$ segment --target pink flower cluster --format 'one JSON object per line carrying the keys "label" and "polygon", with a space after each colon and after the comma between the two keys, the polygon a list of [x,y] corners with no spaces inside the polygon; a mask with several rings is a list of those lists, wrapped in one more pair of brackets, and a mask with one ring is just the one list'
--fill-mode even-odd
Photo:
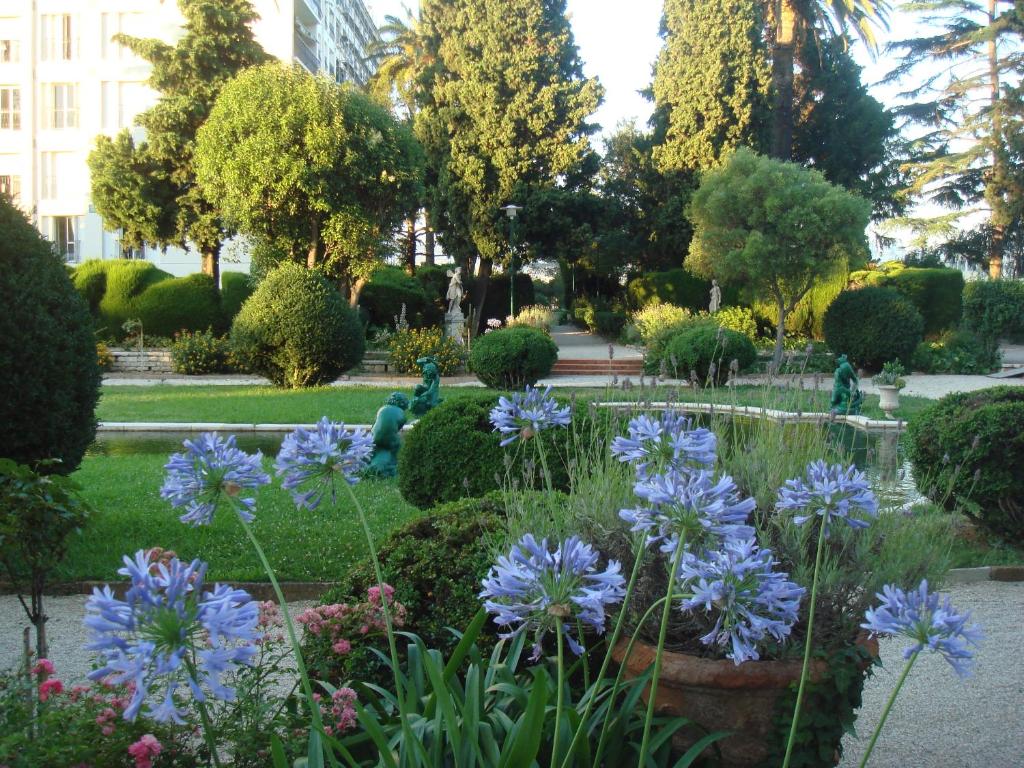
{"label": "pink flower cluster", "polygon": [[324,722],[324,731],[329,736],[336,735],[352,729],[356,725],[357,717],[354,706],[357,696],[354,690],[348,687],[335,690],[331,697],[329,709],[320,694],[314,694],[314,699],[318,702]]}
{"label": "pink flower cluster", "polygon": [[128,747],[128,753],[135,761],[135,768],[152,768],[154,758],[158,756],[162,750],[162,744],[151,734],[145,734],[139,740]]}
{"label": "pink flower cluster", "polygon": [[102,707],[94,720],[104,736],[112,736],[116,731],[116,724],[124,710],[128,707],[134,692],[134,683],[130,683],[124,686],[115,685],[104,680],[101,684],[105,691],[93,692],[91,686],[77,685],[72,688],[71,699],[74,703],[83,697],[90,697],[93,703]]}
{"label": "pink flower cluster", "polygon": [[283,642],[285,635],[278,629],[283,627],[284,623],[279,606],[275,602],[267,600],[259,603],[259,613],[258,626],[262,634],[259,643],[276,642]]}
{"label": "pink flower cluster", "polygon": [[382,602],[381,587],[373,586],[368,589],[366,601],[352,605],[345,603],[318,606],[308,609],[298,616],[297,620],[314,636],[323,636],[328,640],[333,651],[339,655],[345,655],[351,652],[353,639],[365,639],[386,632],[386,625],[383,608],[385,601],[394,627],[401,627],[405,622],[406,606],[394,600],[394,588],[384,583]]}
{"label": "pink flower cluster", "polygon": [[53,664],[49,659],[41,658],[31,669],[31,673],[39,680],[38,691],[39,702],[46,702],[51,696],[60,694],[64,692],[64,687],[62,681],[56,678],[49,677],[55,673],[55,668]]}

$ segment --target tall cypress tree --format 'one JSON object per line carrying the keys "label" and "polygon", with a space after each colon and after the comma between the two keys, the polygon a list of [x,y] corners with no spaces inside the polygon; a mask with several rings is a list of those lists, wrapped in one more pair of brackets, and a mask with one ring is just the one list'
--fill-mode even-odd
{"label": "tall cypress tree", "polygon": [[[585,78],[565,10],[565,0],[425,0],[421,5],[421,30],[429,63],[424,72],[423,105],[417,116],[417,131],[438,174],[434,209],[441,212],[437,225],[447,252],[464,256],[480,254],[477,306],[482,306],[493,262],[504,262],[509,256],[509,227],[499,207],[532,198],[531,191],[554,187],[571,177],[592,153],[588,137],[596,129],[586,121],[598,106],[602,91],[596,80]],[[534,215],[528,207],[521,215]]]}
{"label": "tall cypress tree", "polygon": [[136,246],[148,243],[164,246],[193,244],[202,255],[202,270],[219,284],[219,256],[223,242],[231,234],[216,207],[202,197],[196,187],[193,159],[197,131],[204,124],[223,85],[245,68],[267,61],[269,57],[254,39],[250,27],[257,17],[250,0],[177,0],[185,22],[183,35],[174,46],[160,40],[118,35],[114,39],[153,65],[148,83],[160,95],[156,105],[137,116],[134,123],[146,129],[146,140],[136,146],[127,130],[112,140],[102,135],[89,159],[93,202],[108,225],[123,229],[123,243]]}

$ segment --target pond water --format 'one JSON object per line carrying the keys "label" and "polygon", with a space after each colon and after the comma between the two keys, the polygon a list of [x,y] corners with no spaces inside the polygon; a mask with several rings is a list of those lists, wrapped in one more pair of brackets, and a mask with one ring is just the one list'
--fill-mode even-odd
{"label": "pond water", "polygon": [[[842,424],[833,424],[822,428],[829,430],[829,438],[846,452],[857,466],[867,474],[884,507],[898,508],[923,500],[915,486],[909,463],[905,456],[903,439],[894,431],[866,431]],[[93,456],[142,455],[167,455],[180,450],[184,439],[195,436],[192,432],[100,432],[86,454]],[[265,456],[275,457],[287,432],[241,432],[236,435],[239,448],[247,452],[262,451]]]}

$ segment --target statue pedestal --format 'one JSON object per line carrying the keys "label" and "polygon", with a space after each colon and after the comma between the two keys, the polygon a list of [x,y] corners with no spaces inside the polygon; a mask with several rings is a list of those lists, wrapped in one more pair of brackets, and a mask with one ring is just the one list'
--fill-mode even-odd
{"label": "statue pedestal", "polygon": [[465,327],[465,318],[460,308],[456,307],[454,310],[450,311],[445,314],[445,335],[449,337],[453,338],[461,344],[464,343]]}

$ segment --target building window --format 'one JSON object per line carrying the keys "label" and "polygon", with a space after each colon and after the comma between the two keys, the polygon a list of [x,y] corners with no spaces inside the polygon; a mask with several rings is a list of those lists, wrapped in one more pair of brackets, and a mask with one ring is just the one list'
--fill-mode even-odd
{"label": "building window", "polygon": [[77,26],[75,17],[70,14],[46,14],[41,16],[41,44],[42,60],[47,61],[69,61],[75,59],[78,53]]}
{"label": "building window", "polygon": [[12,203],[16,205],[20,203],[21,191],[21,184],[20,177],[16,175],[0,175],[0,197],[5,197]]}
{"label": "building window", "polygon": [[43,217],[43,230],[59,255],[67,262],[76,262],[80,260],[80,229],[82,217],[78,216],[56,216],[52,217]]}
{"label": "building window", "polygon": [[19,41],[12,39],[0,39],[0,63],[15,63],[19,61]]}
{"label": "building window", "polygon": [[45,84],[44,89],[44,107],[43,124],[45,128],[58,129],[74,128],[78,127],[78,84]]}
{"label": "building window", "polygon": [[20,111],[20,88],[12,86],[0,86],[0,130],[17,130],[21,128]]}
{"label": "building window", "polygon": [[133,36],[145,36],[145,31],[142,27],[143,14],[135,12],[106,12],[101,14],[101,56],[105,59],[122,59],[132,57],[132,52],[128,48],[113,40],[115,35],[122,34]]}

